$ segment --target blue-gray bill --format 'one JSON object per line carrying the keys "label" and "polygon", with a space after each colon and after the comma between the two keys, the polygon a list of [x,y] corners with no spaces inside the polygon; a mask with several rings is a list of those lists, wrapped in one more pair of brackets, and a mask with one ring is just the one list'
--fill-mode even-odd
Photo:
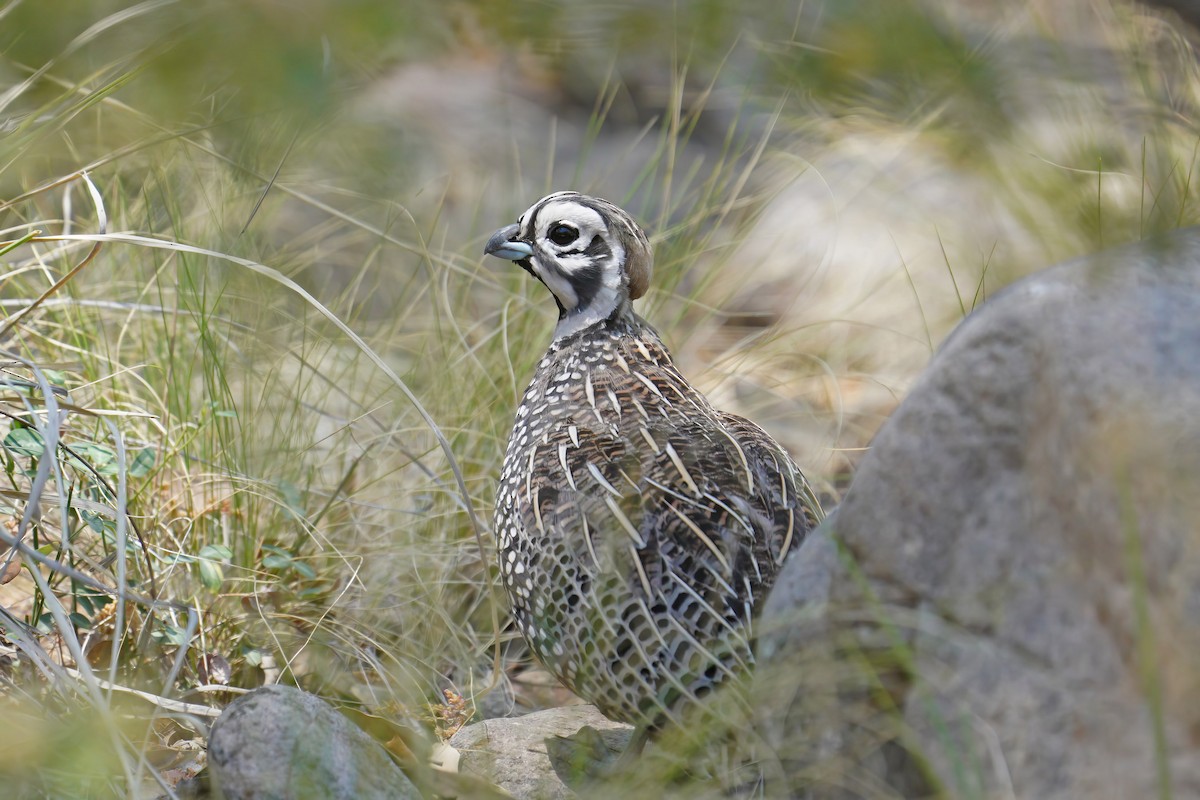
{"label": "blue-gray bill", "polygon": [[491,236],[485,246],[484,253],[512,261],[516,261],[532,256],[533,248],[527,243],[515,240],[520,228],[517,224],[512,224],[497,231]]}

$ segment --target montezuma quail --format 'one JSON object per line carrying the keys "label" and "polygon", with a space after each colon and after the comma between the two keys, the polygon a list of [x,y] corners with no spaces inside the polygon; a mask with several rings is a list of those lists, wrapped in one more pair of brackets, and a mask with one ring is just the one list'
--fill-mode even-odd
{"label": "montezuma quail", "polygon": [[502,576],[520,630],[539,659],[566,685],[611,718],[651,729],[678,718],[689,704],[751,663],[750,621],[774,581],[785,556],[812,528],[821,512],[812,492],[788,454],[756,424],[714,408],[677,370],[655,330],[633,312],[631,302],[647,291],[653,258],[647,236],[626,212],[604,200],[569,191],[539,199],[517,222],[494,233],[484,252],[515,262],[549,288],[560,310],[554,337],[518,407],[501,474],[494,517]]}

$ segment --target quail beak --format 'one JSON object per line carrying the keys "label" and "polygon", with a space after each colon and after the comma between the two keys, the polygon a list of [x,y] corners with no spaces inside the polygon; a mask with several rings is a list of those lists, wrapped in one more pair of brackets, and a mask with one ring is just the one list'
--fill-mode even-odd
{"label": "quail beak", "polygon": [[532,255],[533,249],[529,244],[515,239],[520,227],[516,224],[512,224],[497,231],[491,236],[485,246],[484,253],[512,261],[520,261]]}

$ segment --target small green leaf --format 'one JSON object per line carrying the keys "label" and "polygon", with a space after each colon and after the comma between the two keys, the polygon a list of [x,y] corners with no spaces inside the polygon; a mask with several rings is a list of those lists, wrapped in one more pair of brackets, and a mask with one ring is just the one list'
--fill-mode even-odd
{"label": "small green leaf", "polygon": [[202,558],[197,561],[201,583],[212,592],[218,590],[223,582],[224,578],[224,573],[223,566],[219,561]]}
{"label": "small green leaf", "polygon": [[270,569],[285,569],[292,566],[292,559],[288,557],[279,555],[272,554],[265,556],[262,560],[263,566]]}
{"label": "small green leaf", "polygon": [[232,550],[226,546],[215,544],[204,545],[197,557],[201,582],[208,590],[217,591],[224,580],[224,562],[232,557]]}
{"label": "small green leaf", "polygon": [[89,616],[94,617],[96,613],[112,602],[112,598],[104,594],[96,593],[89,589],[81,588],[75,595],[76,600]]}
{"label": "small green leaf", "polygon": [[77,612],[73,612],[68,615],[68,617],[72,625],[77,628],[86,629],[91,627],[91,621],[85,616]]}
{"label": "small green leaf", "polygon": [[261,665],[263,653],[260,649],[248,649],[243,656],[246,664],[252,667],[257,667]]}
{"label": "small green leaf", "polygon": [[275,545],[263,544],[261,547],[262,550],[282,556],[291,559],[291,553],[284,548]]}
{"label": "small green leaf", "polygon": [[197,556],[202,559],[220,560],[224,560],[232,558],[232,550],[227,546],[215,544],[204,545]]}
{"label": "small green leaf", "polygon": [[133,477],[144,477],[152,470],[156,462],[156,452],[154,448],[148,447],[138,451],[128,466],[128,474]]}
{"label": "small green leaf", "polygon": [[87,442],[79,444],[72,445],[72,450],[92,468],[98,472],[116,472],[116,453],[107,446]]}
{"label": "small green leaf", "polygon": [[94,531],[98,533],[103,533],[108,528],[115,527],[112,523],[104,517],[97,513],[82,509],[78,512],[82,520]]}
{"label": "small green leaf", "polygon": [[315,579],[316,575],[315,571],[308,563],[301,561],[293,560],[291,564],[292,569],[302,576],[308,579]]}
{"label": "small green leaf", "polygon": [[91,596],[81,593],[75,595],[75,600],[78,606],[87,614],[95,614],[95,609],[93,606]]}
{"label": "small green leaf", "polygon": [[303,505],[302,494],[301,490],[293,484],[286,481],[280,484],[280,491],[283,497],[285,506],[297,519],[303,519],[307,516]]}
{"label": "small green leaf", "polygon": [[39,457],[44,453],[45,443],[40,433],[32,428],[21,427],[12,429],[5,437],[2,442],[4,448],[19,455],[34,457]]}

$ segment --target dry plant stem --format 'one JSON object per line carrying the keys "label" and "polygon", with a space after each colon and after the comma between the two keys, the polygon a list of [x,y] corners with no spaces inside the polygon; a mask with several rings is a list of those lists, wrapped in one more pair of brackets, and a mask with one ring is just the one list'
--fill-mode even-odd
{"label": "dry plant stem", "polygon": [[0,256],[2,256],[19,246],[42,234],[41,230],[35,229],[20,238],[12,241],[0,249]]}
{"label": "dry plant stem", "polygon": [[[91,249],[82,261],[64,275],[30,304],[14,314],[0,328],[0,339],[21,320],[38,307],[48,298],[54,295],[92,261],[101,249],[103,240],[97,239]],[[97,211],[99,235],[107,232],[107,216],[102,199],[97,189],[85,172],[76,174],[87,186]],[[26,241],[39,241],[39,236],[27,237]]]}
{"label": "dry plant stem", "polygon": [[[59,447],[72,456],[91,474],[92,478],[102,485],[111,497],[116,498],[119,507],[113,515],[119,526],[123,523],[128,523],[133,530],[145,557],[151,596],[158,596],[155,572],[149,554],[149,550],[139,528],[124,506],[124,473],[120,472],[122,486],[117,490],[80,455],[68,445],[59,441]],[[85,509],[94,513],[112,513],[109,508],[101,504],[73,498],[69,503],[74,508]],[[124,469],[123,442],[111,420],[103,419],[112,433],[121,457],[119,462],[122,470]],[[88,410],[76,406],[60,403],[59,408],[86,414]],[[123,546],[115,553],[102,560],[99,565],[106,566],[117,558],[117,553],[123,552]],[[0,496],[9,496],[24,499],[27,495],[0,489]],[[62,498],[45,495],[44,491],[39,491],[37,496],[62,502]],[[16,416],[0,409],[0,415],[16,421]],[[123,540],[125,533],[119,532],[118,539]],[[123,585],[124,581],[119,578],[118,583]],[[5,385],[4,381],[0,379],[0,386]]]}
{"label": "dry plant stem", "polygon": [[[145,700],[166,711],[187,714],[204,717],[215,718],[222,714],[222,709],[203,705],[174,700],[162,696],[120,685],[97,677],[96,682],[102,689],[130,694]],[[211,691],[221,690],[239,694],[246,694],[253,690],[227,686],[203,687]],[[63,667],[65,674],[72,678],[83,679],[81,673],[75,669]]]}
{"label": "dry plant stem", "polygon": [[[34,561],[25,549],[29,547],[22,542],[16,542],[22,547],[27,559],[27,565],[39,590],[46,599],[46,605],[65,644],[76,664],[80,668],[76,682],[81,686],[84,694],[111,732],[115,733],[119,730],[111,710],[101,692],[98,679],[87,661],[69,618],[66,610],[40,570],[34,567]],[[126,777],[134,774],[126,753],[119,747],[116,751]]]}
{"label": "dry plant stem", "polygon": [[[140,603],[150,608],[165,608],[186,612],[188,620],[184,637],[185,642],[190,641],[199,624],[199,615],[193,608],[179,604],[156,600],[131,591],[123,585],[112,588],[69,566],[43,555],[23,541],[20,534],[12,536],[0,528],[0,541],[18,551],[29,560],[30,571],[42,592],[50,602],[50,609],[55,618],[60,631],[72,631],[70,625],[60,604],[41,574],[33,565],[40,564],[68,577],[74,581],[116,598],[119,606],[128,600]],[[112,687],[102,685],[109,682],[95,676],[73,636],[65,636],[65,640],[77,664],[85,669],[80,672],[72,671],[75,678],[81,679],[91,692],[97,693],[102,688],[112,692]],[[164,685],[169,689],[182,666],[189,647],[185,644],[180,646]]]}
{"label": "dry plant stem", "polygon": [[[61,448],[74,457],[84,466],[94,479],[103,486],[110,496],[116,498],[118,506],[114,517],[118,525],[128,524],[133,531],[145,557],[151,596],[157,596],[158,592],[153,564],[149,557],[149,549],[139,528],[125,505],[126,490],[125,485],[125,454],[123,440],[115,426],[110,419],[101,418],[109,428],[118,453],[118,486],[115,490],[110,483],[68,445],[60,443]],[[119,556],[115,554],[102,560],[102,564],[106,565]],[[123,540],[125,533],[118,529],[118,539]],[[116,552],[123,553],[123,547]],[[123,580],[118,581],[123,584]]]}
{"label": "dry plant stem", "polygon": [[156,599],[131,590],[126,587],[111,587],[84,573],[70,566],[43,554],[25,542],[20,534],[14,535],[8,533],[4,528],[0,526],[0,544],[18,549],[21,554],[61,575],[104,594],[112,596],[121,601],[132,601],[153,609],[167,609],[194,615],[194,611],[188,606],[178,603]]}

